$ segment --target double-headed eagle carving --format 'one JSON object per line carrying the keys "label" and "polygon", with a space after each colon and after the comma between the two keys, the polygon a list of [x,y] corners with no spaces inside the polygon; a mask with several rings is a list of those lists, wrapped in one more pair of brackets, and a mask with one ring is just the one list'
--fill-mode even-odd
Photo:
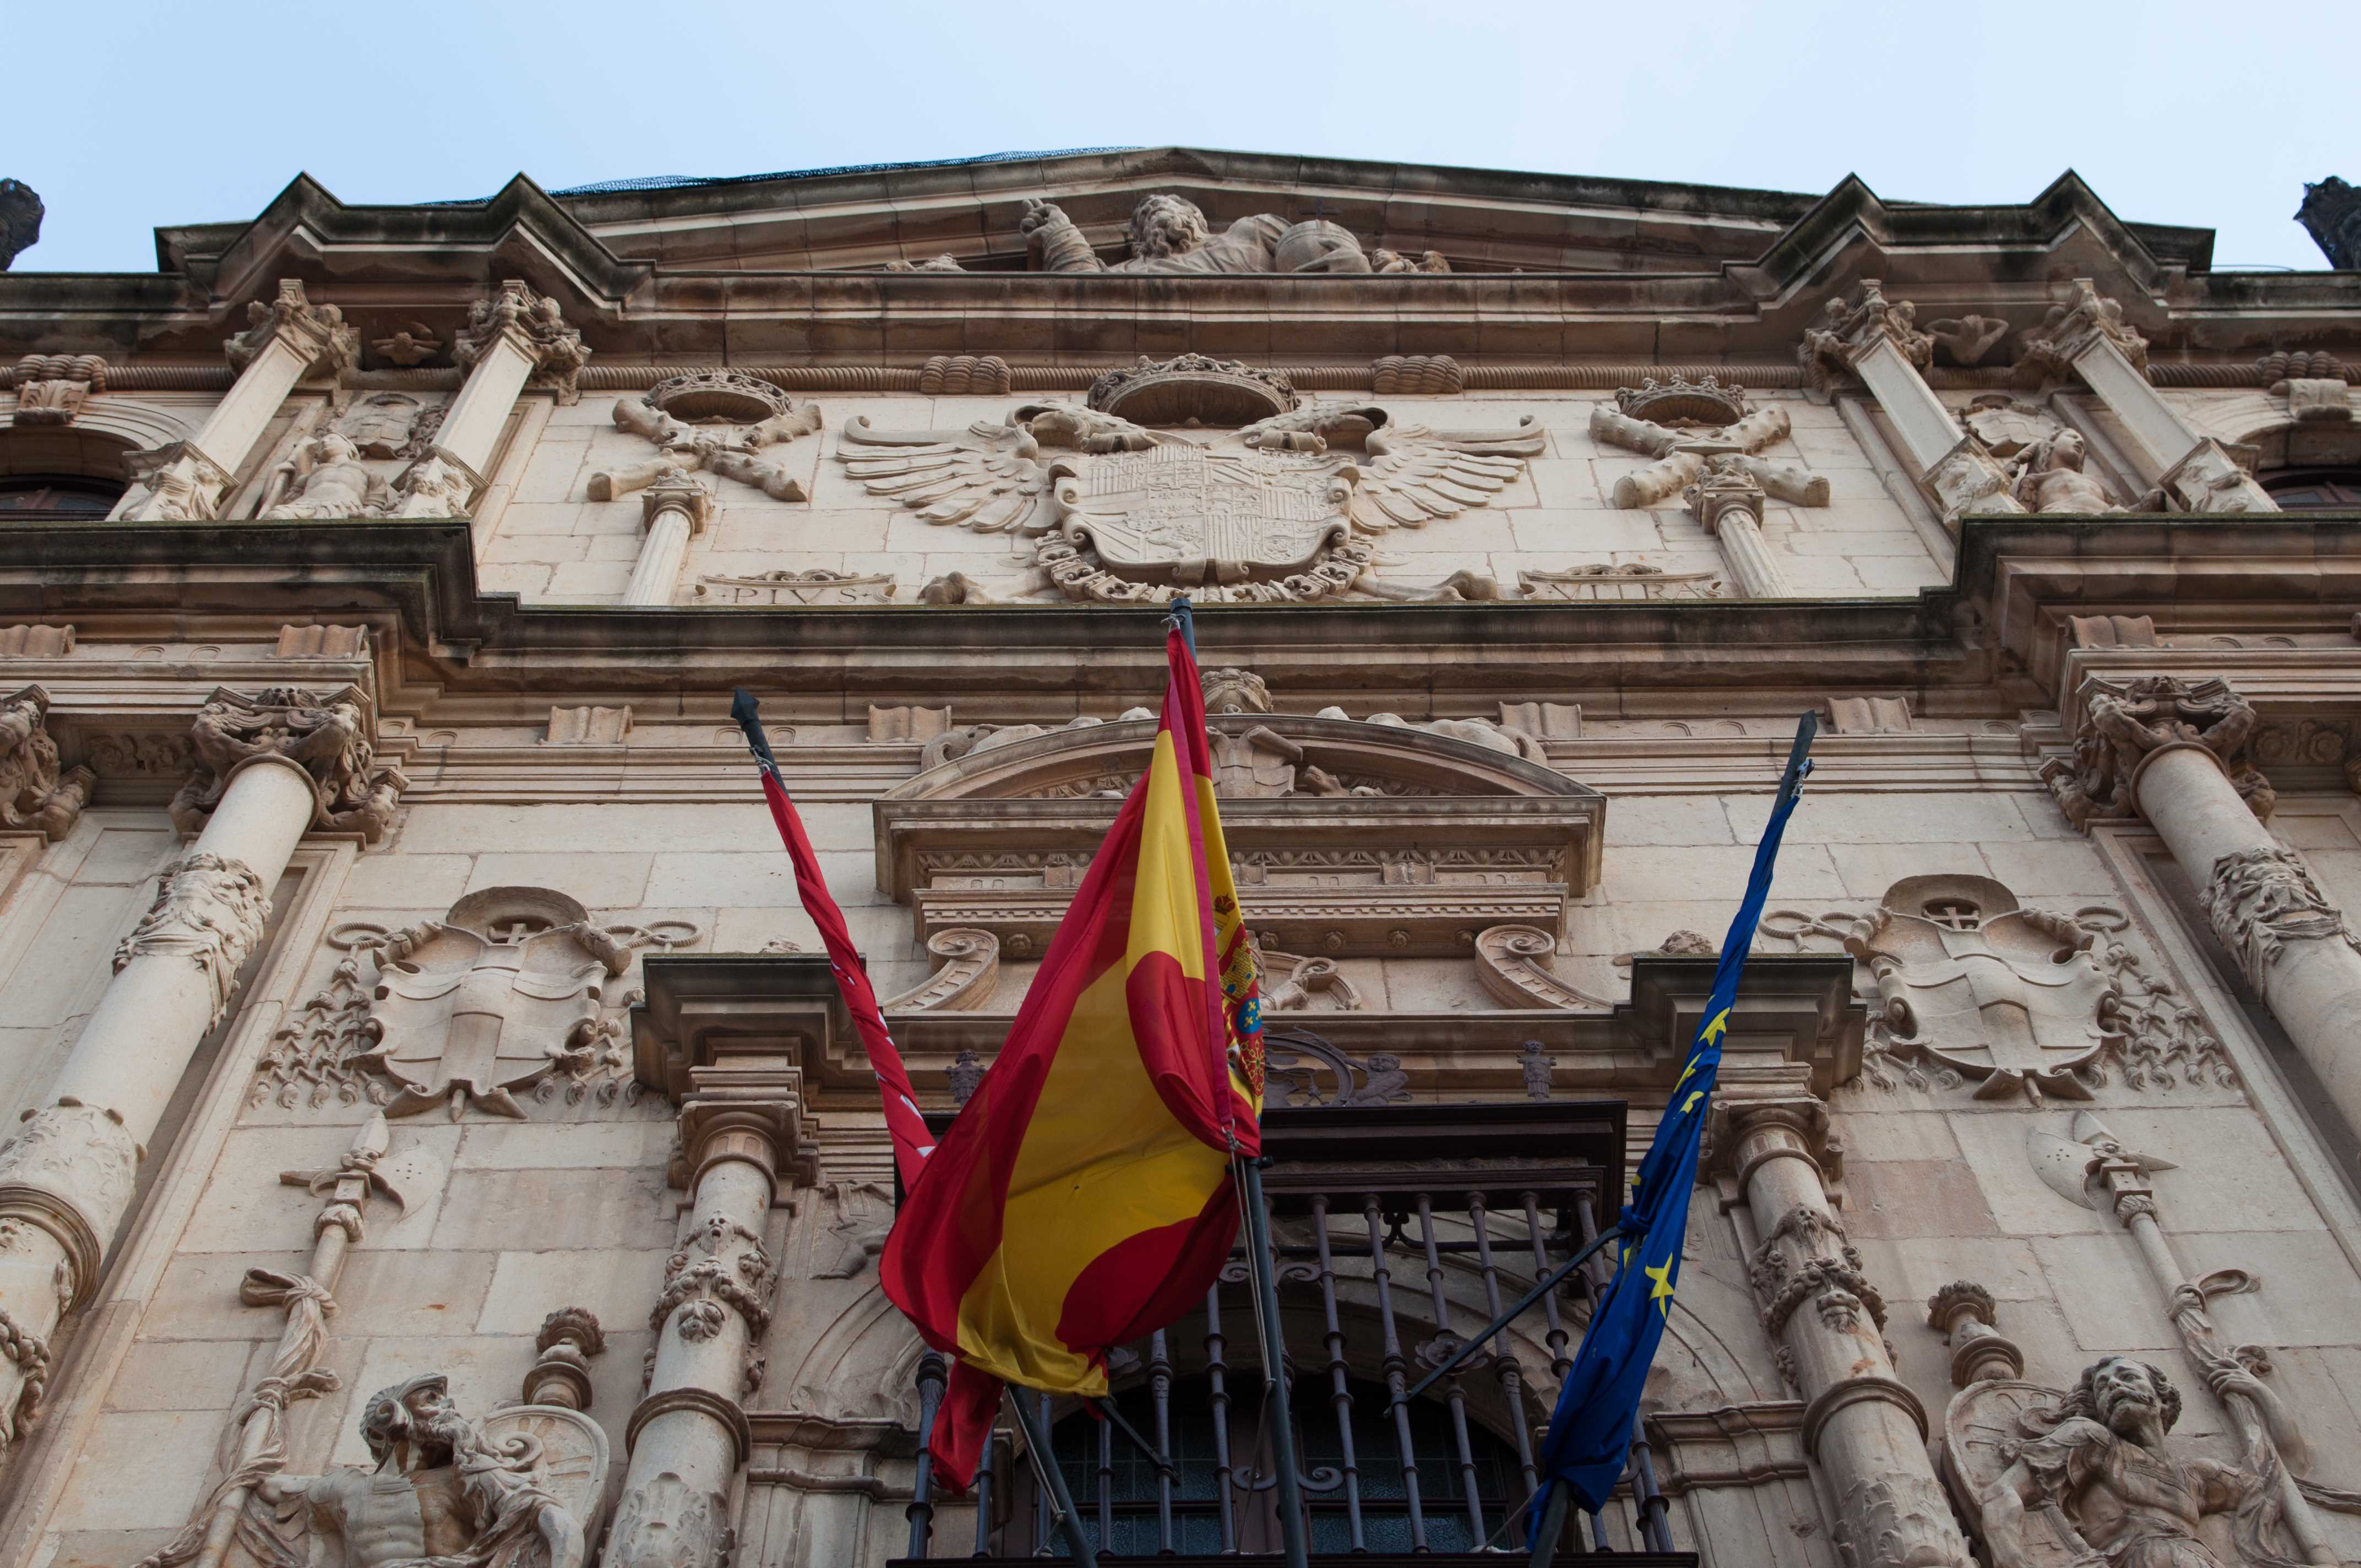
{"label": "double-headed eagle carving", "polygon": [[878,430],[859,417],[847,423],[838,455],[870,493],[895,499],[929,522],[995,533],[1060,536],[1044,543],[1038,556],[1070,595],[1090,598],[1152,598],[1157,585],[1232,587],[1244,598],[1305,598],[1349,587],[1369,562],[1367,539],[1399,527],[1418,527],[1487,503],[1523,473],[1525,459],[1543,451],[1543,436],[1530,415],[1508,431],[1445,432],[1399,422],[1377,406],[1322,406],[1291,410],[1210,440],[1143,427],[1117,415],[1079,406],[1031,404],[962,430]]}

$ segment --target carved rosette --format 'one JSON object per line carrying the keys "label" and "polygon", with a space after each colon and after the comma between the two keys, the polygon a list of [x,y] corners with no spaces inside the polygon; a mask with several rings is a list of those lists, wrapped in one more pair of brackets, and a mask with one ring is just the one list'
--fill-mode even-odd
{"label": "carved rosette", "polygon": [[2203,894],[2204,908],[2217,938],[2236,957],[2249,982],[2258,994],[2268,994],[2267,978],[2293,943],[2338,939],[2361,951],[2361,944],[2311,875],[2298,852],[2288,849],[2257,847],[2224,854],[2216,861]]}
{"label": "carved rosette", "polygon": [[38,830],[53,842],[69,833],[87,802],[96,776],[86,767],[61,769],[58,750],[45,725],[49,698],[42,687],[31,685],[0,701],[0,828]]}
{"label": "carved rosette", "polygon": [[0,1252],[24,1248],[20,1227],[28,1225],[49,1235],[63,1254],[58,1275],[58,1301],[60,1311],[87,1299],[97,1283],[104,1239],[111,1234],[131,1202],[141,1148],[112,1112],[76,1103],[53,1105],[29,1115],[0,1148]]}
{"label": "carved rosette", "polygon": [[239,861],[202,853],[185,856],[164,873],[148,911],[115,950],[113,968],[118,973],[137,959],[154,957],[186,959],[206,974],[214,999],[207,1029],[218,1025],[236,989],[237,972],[263,938],[269,906],[269,894],[258,873]]}
{"label": "carved rosette", "polygon": [[172,820],[183,832],[199,832],[227,790],[231,773],[241,764],[265,755],[281,755],[300,763],[314,782],[316,800],[312,830],[359,833],[368,843],[378,843],[390,825],[406,778],[393,766],[375,763],[364,699],[357,688],[348,687],[324,696],[301,688],[268,688],[252,696],[222,688],[200,711],[191,732],[197,765],[170,806]]}
{"label": "carved rosette", "polygon": [[506,336],[533,365],[532,385],[555,389],[559,403],[570,405],[579,400],[579,374],[590,356],[578,330],[565,324],[557,301],[535,293],[523,280],[506,280],[491,297],[472,304],[467,325],[455,334],[451,358],[463,370],[471,368],[495,343]]}
{"label": "carved rosette", "polygon": [[2069,819],[2083,828],[2099,820],[2133,818],[2140,813],[2130,784],[2136,769],[2148,755],[2169,745],[2197,745],[2213,753],[2239,794],[2260,818],[2267,821],[2277,798],[2267,779],[2255,766],[2248,749],[2257,723],[2255,710],[2244,697],[2218,677],[2191,682],[2175,676],[2146,676],[2125,682],[2093,680],[2087,688],[2084,718],[2070,758],[2052,758],[2043,764],[2042,774]]}

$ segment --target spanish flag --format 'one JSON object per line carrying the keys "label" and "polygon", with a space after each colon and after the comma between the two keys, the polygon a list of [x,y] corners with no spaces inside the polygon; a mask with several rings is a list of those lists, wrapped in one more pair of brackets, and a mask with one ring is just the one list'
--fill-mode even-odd
{"label": "spanish flag", "polygon": [[1230,1252],[1241,1220],[1230,1161],[1258,1153],[1261,1047],[1256,974],[1221,833],[1186,602],[1177,602],[1168,638],[1169,684],[1152,753],[1063,918],[998,1057],[906,1195],[880,1263],[884,1289],[933,1346],[958,1358],[930,1447],[947,1478],[963,1487],[972,1476],[1005,1384],[1082,1397],[1105,1393],[1107,1352],[1173,1322],[1202,1299]]}

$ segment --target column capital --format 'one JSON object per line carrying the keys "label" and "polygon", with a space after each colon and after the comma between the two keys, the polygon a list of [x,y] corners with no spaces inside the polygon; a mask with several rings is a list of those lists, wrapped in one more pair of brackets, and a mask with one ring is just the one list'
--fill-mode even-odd
{"label": "column capital", "polygon": [[505,340],[533,365],[533,384],[555,389],[561,404],[572,404],[579,400],[579,372],[590,356],[578,330],[566,324],[556,300],[536,294],[523,280],[505,279],[492,294],[471,304],[467,325],[455,334],[452,351],[453,362],[463,370],[471,369],[496,344]]}
{"label": "column capital", "polygon": [[1796,1158],[1809,1166],[1825,1190],[1840,1191],[1844,1151],[1841,1140],[1831,1135],[1829,1108],[1824,1101],[1806,1091],[1779,1091],[1766,1088],[1763,1093],[1718,1093],[1710,1107],[1704,1174],[1717,1181],[1728,1205],[1743,1201],[1749,1179],[1763,1165],[1780,1158]]}
{"label": "column capital", "polygon": [[171,819],[185,832],[199,831],[227,792],[231,775],[240,767],[265,758],[280,758],[300,766],[313,782],[316,805],[308,830],[359,833],[367,843],[377,843],[390,827],[400,792],[408,782],[396,767],[374,762],[372,707],[358,687],[349,685],[324,695],[296,687],[267,688],[251,696],[220,687],[199,711],[192,730],[196,766],[170,806]]}
{"label": "column capital", "polygon": [[789,1071],[789,1084],[726,1081],[756,1076],[725,1068],[695,1069],[699,1084],[681,1103],[678,1121],[684,1169],[674,1173],[683,1190],[694,1192],[705,1173],[714,1166],[736,1159],[754,1167],[770,1181],[774,1198],[799,1177],[808,1180],[816,1175],[817,1150],[809,1146],[798,1072]]}
{"label": "column capital", "polygon": [[38,830],[52,842],[69,833],[88,800],[96,777],[88,767],[61,768],[57,745],[45,728],[50,696],[43,686],[32,684],[0,700],[0,828]]}
{"label": "column capital", "polygon": [[2040,773],[2070,819],[2084,829],[2100,821],[2143,817],[2136,793],[2137,780],[2151,758],[2169,750],[2200,750],[2213,757],[2259,819],[2268,820],[2276,797],[2268,779],[2253,763],[2248,747],[2258,720],[2251,703],[2222,679],[2151,675],[2119,681],[2092,676],[2078,694],[2082,713],[2070,758],[2054,757],[2044,763]]}
{"label": "column capital", "polygon": [[2124,319],[2120,302],[2100,295],[2092,279],[2075,279],[2071,302],[2050,306],[2041,325],[2030,330],[2022,339],[2015,374],[2020,385],[2037,387],[2047,381],[2062,380],[2077,361],[2103,343],[2113,345],[2135,370],[2146,371],[2148,342]]}
{"label": "column capital", "polygon": [[248,329],[224,341],[225,353],[233,369],[242,375],[276,339],[302,359],[309,372],[324,371],[333,375],[358,362],[357,334],[346,324],[339,306],[311,304],[301,280],[280,279],[275,299],[267,302],[258,301],[248,304]]}
{"label": "column capital", "polygon": [[712,490],[683,469],[671,466],[642,490],[642,529],[652,529],[664,512],[677,512],[686,520],[691,538],[701,534],[709,519],[713,499]]}
{"label": "column capital", "polygon": [[1830,298],[1823,306],[1818,324],[1806,330],[1798,352],[1807,385],[1825,392],[1833,378],[1832,372],[1851,372],[1858,358],[1888,341],[1907,363],[1922,370],[1931,364],[1933,338],[1915,326],[1916,304],[1905,301],[1889,301],[1883,295],[1881,280],[1863,279],[1858,299],[1850,302],[1841,295]]}

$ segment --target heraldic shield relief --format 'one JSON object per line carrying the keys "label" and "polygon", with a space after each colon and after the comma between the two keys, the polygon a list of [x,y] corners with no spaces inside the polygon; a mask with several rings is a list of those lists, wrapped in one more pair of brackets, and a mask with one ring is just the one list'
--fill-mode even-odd
{"label": "heraldic shield relief", "polygon": [[1030,404],[961,430],[884,430],[857,417],[846,423],[836,456],[870,493],[895,498],[930,523],[1039,538],[1034,561],[1069,598],[1156,602],[1186,587],[1202,602],[1309,600],[1352,588],[1373,561],[1373,540],[1397,527],[1421,527],[1485,505],[1525,473],[1525,460],[1544,451],[1546,438],[1530,415],[1506,430],[1443,432],[1397,421],[1379,406],[1334,404],[1301,406],[1282,375],[1235,363],[1189,356],[1101,377],[1085,405]]}
{"label": "heraldic shield relief", "polygon": [[1897,882],[1845,943],[1855,958],[1870,965],[1884,1004],[1884,1022],[1895,1047],[1925,1051],[1978,1083],[1976,1097],[1989,1099],[2022,1094],[2037,1103],[2042,1091],[2076,1100],[2089,1097],[2076,1073],[2115,1036],[2108,1023],[2117,990],[2089,950],[2094,938],[2066,919],[2022,908],[2012,892],[1989,877],[1934,874]]}
{"label": "heraldic shield relief", "polygon": [[584,1047],[596,1025],[603,982],[629,966],[629,945],[592,924],[580,904],[546,889],[490,888],[459,900],[443,920],[423,923],[392,936],[383,950],[369,1028],[377,1045],[361,1059],[403,1085],[386,1113],[399,1117],[447,1102],[455,1120],[471,1101],[489,1113],[524,1118],[511,1091],[530,1084]]}

